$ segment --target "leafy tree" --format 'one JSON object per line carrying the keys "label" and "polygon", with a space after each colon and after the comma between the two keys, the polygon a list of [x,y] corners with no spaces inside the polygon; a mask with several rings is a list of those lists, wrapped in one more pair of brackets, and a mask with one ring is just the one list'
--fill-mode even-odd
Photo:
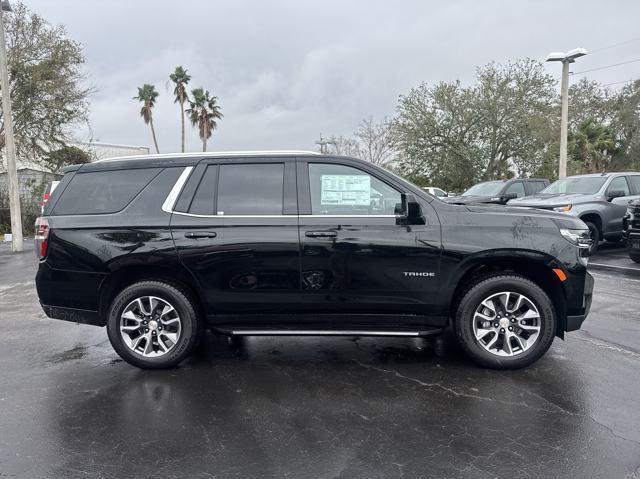
{"label": "leafy tree", "polygon": [[182,66],[177,66],[172,74],[170,74],[170,79],[174,84],[174,94],[175,98],[174,103],[179,103],[181,114],[181,151],[185,152],[185,112],[184,105],[187,100],[188,102],[188,95],[186,90],[186,86],[192,78]]}
{"label": "leafy tree", "polygon": [[150,84],[145,84],[141,87],[138,87],[138,95],[132,98],[143,103],[140,111],[140,115],[146,124],[150,125],[150,127],[156,151],[159,154],[159,150],[155,132],[153,122],[153,115],[152,111],[158,96],[159,95],[154,86]]}
{"label": "leafy tree", "polygon": [[541,62],[525,59],[503,65],[491,63],[477,70],[476,84],[466,87],[459,82],[443,82],[433,86],[423,84],[400,97],[395,125],[400,153],[399,169],[413,179],[428,177],[432,183],[449,190],[463,190],[477,181],[512,177],[514,173],[524,176],[538,173],[545,166],[554,137],[551,118],[555,115],[554,101],[556,97],[553,78],[545,74]]}
{"label": "leafy tree", "polygon": [[[19,157],[37,158],[45,155],[47,151],[61,147],[68,141],[71,128],[79,123],[87,121],[88,115],[87,96],[92,90],[85,86],[84,57],[80,44],[68,38],[64,27],[52,25],[40,16],[30,11],[22,3],[13,3],[13,13],[2,15],[5,24],[8,53],[8,66],[16,144]],[[5,142],[3,118],[0,114],[0,149],[4,147]]]}
{"label": "leafy tree", "polygon": [[90,163],[93,159],[92,156],[82,149],[68,145],[50,152],[44,157],[42,161],[50,171],[58,173],[65,167],[70,165]]}
{"label": "leafy tree", "polygon": [[193,126],[197,127],[199,132],[199,136],[203,143],[203,152],[207,150],[207,140],[211,137],[212,133],[217,127],[218,124],[216,120],[223,118],[220,107],[217,103],[218,97],[210,95],[209,91],[202,88],[197,88],[191,91],[193,100],[189,100],[190,107],[187,111],[190,120]]}
{"label": "leafy tree", "polygon": [[637,80],[624,86],[614,100],[614,109],[615,113],[611,122],[611,129],[615,136],[616,140],[616,148],[611,163],[611,168],[619,171],[626,170],[640,170],[640,80]]}
{"label": "leafy tree", "polygon": [[606,125],[610,124],[615,114],[616,106],[615,107],[616,95],[599,82],[582,78],[576,83],[569,86],[569,130],[577,130],[580,125],[588,121],[598,124]]}
{"label": "leafy tree", "polygon": [[400,97],[395,125],[400,158],[398,166],[400,173],[417,183],[425,185],[431,183],[446,189],[458,191],[465,189],[479,179],[482,160],[482,156],[476,145],[477,127],[480,118],[473,104],[473,92],[458,82],[449,83],[443,82],[433,86],[422,84],[412,90],[405,96]]}
{"label": "leafy tree", "polygon": [[549,121],[553,116],[553,107],[556,96],[554,79],[545,72],[541,62],[529,59],[524,59],[502,65],[491,63],[479,69],[477,75],[477,84],[474,90],[474,104],[481,117],[478,123],[479,133],[479,145],[484,158],[488,161],[482,178],[487,180],[512,176],[513,169],[521,176],[528,176],[536,172],[541,166],[544,147],[556,138],[549,127]]}
{"label": "leafy tree", "polygon": [[611,153],[615,150],[616,142],[610,128],[604,125],[596,123],[593,119],[589,119],[580,124],[575,132],[574,131],[569,139],[568,149],[573,161],[578,163],[580,173],[592,173],[603,172],[608,169]]}

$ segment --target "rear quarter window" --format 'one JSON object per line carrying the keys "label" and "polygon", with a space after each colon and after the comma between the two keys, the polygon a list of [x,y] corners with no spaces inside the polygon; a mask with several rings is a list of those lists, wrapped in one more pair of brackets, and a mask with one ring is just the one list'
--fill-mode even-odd
{"label": "rear quarter window", "polygon": [[54,206],[53,215],[68,215],[101,214],[115,213],[124,209],[145,186],[160,172],[159,168],[98,171],[84,173],[78,172],[73,177]]}

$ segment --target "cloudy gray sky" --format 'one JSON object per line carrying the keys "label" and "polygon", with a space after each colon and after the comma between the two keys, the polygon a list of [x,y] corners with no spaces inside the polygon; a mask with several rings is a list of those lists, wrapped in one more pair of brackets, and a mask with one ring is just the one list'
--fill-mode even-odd
{"label": "cloudy gray sky", "polygon": [[[398,97],[419,83],[458,79],[472,81],[475,67],[493,60],[502,62],[520,57],[543,58],[549,52],[581,46],[594,51],[573,67],[578,71],[640,58],[640,40],[598,51],[598,49],[639,37],[640,1],[528,1],[322,0],[227,0],[23,0],[26,5],[53,23],[65,24],[70,37],[84,44],[90,83],[98,89],[91,97],[91,121],[94,138],[105,142],[151,145],[150,132],[139,116],[139,105],[132,99],[139,84],[154,83],[161,94],[154,115],[161,152],[179,151],[179,110],[173,103],[167,77],[176,65],[184,65],[192,75],[192,87],[203,86],[218,95],[225,118],[211,140],[209,150],[294,148],[313,149],[319,134],[351,135],[363,117],[393,115]],[[585,74],[604,83],[640,78],[640,62]],[[195,129],[188,129],[188,148],[195,151],[201,147]],[[548,64],[548,71],[559,78],[559,64]],[[89,138],[87,129],[78,131],[79,140]]]}

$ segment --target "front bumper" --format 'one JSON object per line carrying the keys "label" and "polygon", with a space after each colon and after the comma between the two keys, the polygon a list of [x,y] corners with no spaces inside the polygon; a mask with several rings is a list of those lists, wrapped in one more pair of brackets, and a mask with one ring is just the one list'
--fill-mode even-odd
{"label": "front bumper", "polygon": [[587,272],[585,276],[584,292],[583,297],[583,303],[584,313],[577,315],[570,315],[566,317],[566,322],[565,331],[568,332],[580,329],[582,324],[586,318],[590,311],[593,296],[594,280],[592,275]]}

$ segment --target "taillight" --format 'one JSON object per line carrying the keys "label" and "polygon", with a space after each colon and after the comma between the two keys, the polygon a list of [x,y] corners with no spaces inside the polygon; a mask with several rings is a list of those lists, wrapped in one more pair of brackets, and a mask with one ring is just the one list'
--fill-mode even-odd
{"label": "taillight", "polygon": [[43,217],[37,217],[35,225],[36,229],[36,233],[34,238],[36,247],[36,253],[40,259],[44,259],[46,256],[48,247],[49,225],[47,218]]}
{"label": "taillight", "polygon": [[40,204],[40,206],[44,206],[48,201],[50,198],[50,194],[48,193],[44,193],[42,196],[42,201]]}

